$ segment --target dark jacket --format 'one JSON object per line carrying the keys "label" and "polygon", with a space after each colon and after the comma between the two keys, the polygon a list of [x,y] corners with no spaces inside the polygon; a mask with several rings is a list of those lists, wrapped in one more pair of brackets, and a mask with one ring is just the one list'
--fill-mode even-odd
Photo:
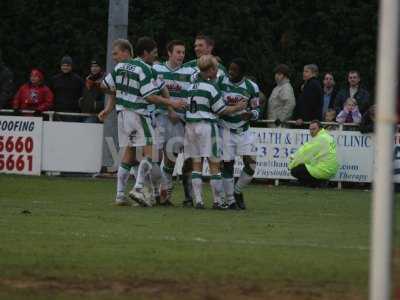
{"label": "dark jacket", "polygon": [[[330,95],[330,99],[328,107],[330,109],[334,109],[335,105],[335,101],[338,93],[338,90],[335,88],[333,88],[333,90],[331,94]],[[322,103],[323,105],[324,92],[323,88],[322,91]]]}
{"label": "dark jacket", "polygon": [[100,89],[100,85],[104,77],[104,73],[101,73],[97,75],[89,75],[86,79],[85,86],[82,97],[79,102],[79,106],[81,110],[81,112],[86,113],[99,113],[104,107],[104,102],[105,98],[104,94]]}
{"label": "dark jacket", "polygon": [[11,71],[3,64],[0,61],[0,109],[6,108],[9,104],[13,96],[13,75]]}
{"label": "dark jacket", "polygon": [[371,111],[369,109],[362,117],[361,124],[360,122],[359,129],[361,133],[370,133],[374,132],[374,120],[371,115]]}
{"label": "dark jacket", "polygon": [[61,112],[79,112],[79,100],[83,93],[84,83],[81,77],[76,74],[71,72],[66,74],[62,73],[55,75],[53,78],[50,86],[54,94],[54,110]]}
{"label": "dark jacket", "polygon": [[[363,114],[369,109],[370,105],[369,98],[369,94],[367,90],[363,88],[360,87],[357,92],[354,96],[353,98],[356,100],[361,114]],[[345,102],[349,97],[350,99],[350,91],[349,86],[345,88],[340,90],[337,95],[336,98],[335,103],[335,107],[334,107],[337,113],[339,113],[343,108]]]}
{"label": "dark jacket", "polygon": [[310,121],[315,119],[322,120],[322,103],[323,91],[319,80],[314,77],[305,82],[303,88],[302,92],[297,99],[296,103],[295,114],[295,119],[301,119],[304,121]]}

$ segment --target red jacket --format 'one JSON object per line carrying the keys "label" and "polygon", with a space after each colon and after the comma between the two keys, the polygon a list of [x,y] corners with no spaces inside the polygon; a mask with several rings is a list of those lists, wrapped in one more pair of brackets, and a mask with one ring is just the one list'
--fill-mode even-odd
{"label": "red jacket", "polygon": [[52,92],[48,87],[44,85],[34,86],[29,83],[22,85],[19,89],[12,102],[12,107],[15,109],[22,109],[33,110],[42,112],[51,109],[53,106],[54,96]]}

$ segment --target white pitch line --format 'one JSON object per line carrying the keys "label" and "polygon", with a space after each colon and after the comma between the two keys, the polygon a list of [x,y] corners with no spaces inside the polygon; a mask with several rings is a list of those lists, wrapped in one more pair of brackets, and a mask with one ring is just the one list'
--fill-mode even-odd
{"label": "white pitch line", "polygon": [[348,250],[369,251],[369,247],[360,245],[340,246],[324,244],[317,243],[303,242],[273,242],[262,240],[209,240],[200,237],[196,237],[191,239],[179,238],[171,236],[166,236],[162,237],[149,237],[149,239],[154,240],[175,241],[188,242],[211,243],[224,243],[228,244],[253,245],[263,245],[275,247],[297,247],[318,248],[331,249],[344,250]]}
{"label": "white pitch line", "polygon": [[[294,248],[298,247],[309,248],[330,249],[341,250],[347,250],[368,251],[370,250],[369,246],[361,245],[355,245],[341,246],[317,243],[301,241],[280,242],[276,242],[264,240],[213,240],[200,237],[188,238],[182,238],[174,236],[169,235],[167,236],[149,236],[143,239],[146,240],[169,241],[178,242],[199,243],[220,244],[243,245],[268,246],[273,247],[285,247]],[[63,232],[60,234],[65,236],[70,235],[80,238],[85,238],[89,233],[77,232]],[[97,236],[103,239],[112,239],[115,235],[109,232],[104,232],[100,234],[97,234]],[[25,234],[42,235],[49,234],[43,232],[37,231],[30,231]],[[130,235],[125,237],[128,241],[131,237]],[[90,236],[94,237],[94,233],[90,233]]]}

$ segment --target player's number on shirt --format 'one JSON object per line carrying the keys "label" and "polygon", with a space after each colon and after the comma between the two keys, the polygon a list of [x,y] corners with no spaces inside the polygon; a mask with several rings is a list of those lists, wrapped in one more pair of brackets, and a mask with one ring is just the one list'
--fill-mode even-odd
{"label": "player's number on shirt", "polygon": [[194,114],[195,113],[197,112],[197,102],[195,101],[193,95],[190,99],[190,104],[189,109],[190,113]]}
{"label": "player's number on shirt", "polygon": [[[194,98],[194,96],[193,96],[191,97],[190,98],[190,102],[189,109],[190,113],[196,113],[198,109],[197,104],[197,103]],[[193,85],[192,89],[195,90],[198,88],[199,84],[197,83],[193,84]]]}
{"label": "player's number on shirt", "polygon": [[121,93],[128,94],[129,84],[129,79],[128,72],[124,72],[122,73],[121,86]]}

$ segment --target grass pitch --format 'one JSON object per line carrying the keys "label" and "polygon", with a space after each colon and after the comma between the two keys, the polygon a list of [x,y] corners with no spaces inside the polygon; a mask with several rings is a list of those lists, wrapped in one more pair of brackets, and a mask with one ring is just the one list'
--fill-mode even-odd
{"label": "grass pitch", "polygon": [[[369,247],[370,207],[371,192],[357,190],[313,189],[282,186],[251,185],[245,192],[248,211],[216,211],[208,209],[202,211],[180,207],[164,208],[113,207],[115,180],[74,179],[37,177],[0,176],[0,299],[272,299],[363,299],[367,298]],[[399,196],[395,208],[396,253],[395,272],[399,283],[400,225]],[[174,203],[180,206],[183,191],[178,185],[174,195]],[[205,183],[205,199],[211,199],[210,190]],[[212,204],[208,200],[205,205],[210,208]]]}

